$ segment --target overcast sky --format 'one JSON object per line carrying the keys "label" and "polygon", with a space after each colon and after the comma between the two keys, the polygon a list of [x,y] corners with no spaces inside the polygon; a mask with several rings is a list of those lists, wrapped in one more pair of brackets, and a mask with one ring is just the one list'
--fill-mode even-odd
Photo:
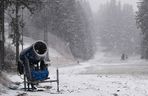
{"label": "overcast sky", "polygon": [[[100,4],[110,1],[108,0],[88,0],[90,3],[92,9],[95,13],[98,9]],[[137,6],[136,2],[140,1],[138,0],[119,0],[121,1],[122,4],[127,3],[132,4],[135,11],[137,10]],[[116,0],[118,1],[120,1],[118,0]]]}

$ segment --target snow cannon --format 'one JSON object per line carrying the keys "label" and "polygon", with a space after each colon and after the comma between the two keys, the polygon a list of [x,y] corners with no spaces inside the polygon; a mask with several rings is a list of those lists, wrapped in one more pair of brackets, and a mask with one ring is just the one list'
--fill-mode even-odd
{"label": "snow cannon", "polygon": [[[51,61],[48,58],[48,53],[47,55],[48,51],[47,44],[43,41],[38,41],[34,43],[29,47],[23,50],[20,54],[18,65],[18,72],[22,75],[24,75],[24,88],[26,92],[27,90],[27,89],[32,91],[36,90],[38,86],[36,86],[40,83],[44,83],[51,82],[49,83],[56,82],[57,84],[57,92],[59,92],[59,72],[57,68],[56,72],[56,76],[57,78],[53,80],[52,81],[50,77],[47,76],[49,75],[48,66],[49,62],[47,61]],[[28,85],[28,89],[27,87]],[[31,85],[31,89],[30,87]]]}
{"label": "snow cannon", "polygon": [[47,44],[43,41],[38,41],[36,42],[29,47],[23,50],[20,54],[20,59],[18,65],[18,72],[21,74],[25,74],[28,80],[32,81],[33,80],[45,80],[48,76],[48,67],[47,69],[48,64],[45,64],[45,59],[47,55]]}

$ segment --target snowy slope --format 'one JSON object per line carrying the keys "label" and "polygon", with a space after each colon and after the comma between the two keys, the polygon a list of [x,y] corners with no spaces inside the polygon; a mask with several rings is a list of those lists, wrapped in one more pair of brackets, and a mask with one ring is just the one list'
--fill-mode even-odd
{"label": "snowy slope", "polygon": [[[130,57],[132,58],[126,61],[122,61],[118,58],[116,57],[112,57],[112,62],[110,62],[111,58],[104,57],[106,56],[104,55],[100,56],[97,53],[96,57],[92,60],[85,62],[79,64],[81,65],[76,65],[64,67],[60,67],[59,69],[60,75],[60,91],[58,94],[56,91],[56,85],[55,83],[49,84],[51,83],[42,84],[39,86],[52,86],[52,88],[51,89],[47,89],[43,91],[33,92],[26,92],[22,90],[23,86],[23,81],[19,76],[10,74],[7,76],[14,82],[22,82],[22,84],[17,88],[19,89],[13,90],[7,89],[5,93],[1,94],[3,96],[15,96],[19,94],[26,94],[23,96],[148,96],[148,89],[147,91],[148,85],[148,77],[147,73],[148,73],[146,69],[148,68],[147,65],[147,61],[141,60],[136,57]],[[49,67],[51,80],[56,78],[55,72],[56,68],[52,67]],[[125,69],[123,72],[119,73],[121,69]],[[142,70],[144,71],[140,72],[139,73],[137,69]],[[131,70],[134,69],[134,72],[131,72],[128,70]],[[125,71],[129,71],[128,75]],[[99,73],[103,71],[106,73]],[[102,60],[101,58],[107,58]],[[143,66],[141,68],[140,64],[141,65]],[[99,56],[98,58],[97,55]],[[145,70],[142,69],[144,68]],[[119,74],[114,74],[117,73]]]}
{"label": "snowy slope", "polygon": [[[20,89],[23,88],[23,84],[16,90],[12,90],[8,89],[6,92],[6,94],[2,94],[2,96],[14,96],[21,93],[26,93],[27,95],[28,96],[147,96],[148,94],[148,89],[147,91],[148,85],[148,75],[146,74],[138,74],[140,75],[133,74],[127,75],[129,74],[80,74],[83,69],[83,67],[77,66],[74,67],[67,67],[59,68],[60,72],[60,93],[57,93],[56,90],[56,84],[52,83],[53,84],[47,83],[40,86],[48,86],[46,85],[54,87],[52,89],[48,89],[44,91],[40,92],[24,92],[24,91]],[[14,75],[9,75],[9,79],[10,77],[12,81],[16,82],[15,80],[22,82],[22,81],[18,76]],[[55,68],[50,68],[51,75],[50,76],[51,78],[55,78]],[[78,71],[79,69],[79,73]]]}
{"label": "snowy slope", "polygon": [[[107,56],[100,48],[93,59],[85,62],[82,62],[78,65],[74,65],[70,66],[62,67],[59,68],[60,76],[60,93],[56,92],[56,84],[54,83],[48,83],[38,85],[40,86],[52,86],[51,90],[46,88],[45,89],[44,91],[32,92],[26,92],[22,90],[23,86],[23,81],[19,76],[15,74],[10,74],[6,76],[12,81],[15,82],[21,82],[20,86],[14,90],[8,89],[3,89],[6,91],[2,93],[0,93],[1,96],[148,96],[148,70],[147,72],[148,66],[147,61],[143,60],[140,60],[139,57],[131,57],[127,60],[126,61],[122,61],[121,62],[120,57],[112,56]],[[56,68],[51,66],[49,68],[51,80],[56,78]],[[59,55],[57,54],[53,52],[53,55]],[[24,94],[25,95],[20,95],[20,94]]]}

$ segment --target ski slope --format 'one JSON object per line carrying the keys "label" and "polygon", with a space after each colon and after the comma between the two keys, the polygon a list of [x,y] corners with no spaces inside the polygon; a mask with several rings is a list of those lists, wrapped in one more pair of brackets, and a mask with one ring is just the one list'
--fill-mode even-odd
{"label": "ski slope", "polygon": [[[30,92],[25,92],[23,89],[23,79],[22,79],[17,75],[13,73],[11,74],[7,74],[7,77],[13,82],[15,82],[9,87],[15,87],[15,89],[6,88],[1,85],[0,86],[0,95],[3,96],[148,96],[148,70],[148,64],[146,60],[142,60],[137,56],[133,56],[129,57],[129,59],[125,61],[120,60],[120,56],[118,56],[106,55],[101,49],[96,53],[95,57],[91,60],[84,62],[80,62],[80,64],[71,65],[67,66],[59,67],[60,77],[60,90],[59,94],[56,90],[56,84],[54,83],[47,83],[41,84],[38,86],[44,89],[44,91]],[[56,67],[50,65],[49,69],[50,75],[48,76],[52,79],[56,79]],[[58,51],[57,53],[55,49],[54,51],[49,52],[54,55],[51,56],[59,56]],[[16,85],[15,83],[18,83],[19,81],[20,85]],[[28,42],[30,41],[25,41]]]}
{"label": "ski slope", "polygon": [[[147,65],[147,61],[143,60],[140,60],[139,57],[132,57],[128,59],[130,60],[125,61],[121,61],[120,58],[116,57],[112,57],[105,56],[105,54],[100,52],[100,54],[97,53],[94,59],[84,62],[82,62],[78,65],[74,65],[62,67],[59,68],[60,76],[60,93],[56,92],[56,84],[54,83],[50,83],[40,84],[39,86],[43,88],[45,86],[52,86],[52,88],[50,89],[46,89],[45,87],[44,91],[30,92],[26,92],[22,90],[23,86],[23,80],[18,76],[14,74],[10,74],[6,76],[11,79],[14,82],[21,82],[21,84],[14,90],[9,89],[5,89],[5,93],[1,93],[2,96],[53,96],[147,96],[148,94],[148,89],[147,91],[148,85],[148,76],[147,71],[148,67]],[[51,80],[56,78],[55,72],[56,68],[52,66],[49,67],[50,73]]]}

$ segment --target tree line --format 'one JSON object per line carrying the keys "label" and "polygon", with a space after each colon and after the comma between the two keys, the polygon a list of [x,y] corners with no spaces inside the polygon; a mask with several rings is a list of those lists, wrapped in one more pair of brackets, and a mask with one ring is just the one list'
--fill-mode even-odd
{"label": "tree line", "polygon": [[96,29],[96,33],[98,37],[97,40],[100,41],[101,41],[101,45],[105,47],[104,51],[116,53],[114,54],[121,54],[123,53],[131,55],[132,54],[139,53],[140,47],[140,42],[141,38],[140,35],[140,31],[137,29],[136,24],[135,15],[136,15],[133,9],[132,5],[128,4],[123,4],[123,6],[119,0],[117,3],[117,0],[111,0],[105,4],[102,4],[99,9],[96,16],[95,17],[96,23],[95,21]]}

